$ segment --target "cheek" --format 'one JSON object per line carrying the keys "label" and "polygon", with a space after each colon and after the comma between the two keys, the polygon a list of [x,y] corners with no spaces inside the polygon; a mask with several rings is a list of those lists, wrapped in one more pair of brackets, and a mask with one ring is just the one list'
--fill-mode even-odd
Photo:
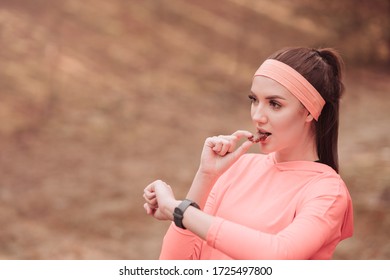
{"label": "cheek", "polygon": [[281,131],[287,132],[291,131],[295,131],[296,130],[296,126],[297,124],[295,120],[291,118],[285,118],[283,119],[279,119],[279,120],[276,125],[277,125],[278,130]]}
{"label": "cheek", "polygon": [[288,110],[290,111],[285,111],[284,114],[275,119],[275,127],[276,125],[278,129],[285,131],[285,132],[296,133],[300,134],[301,133],[305,123],[305,112],[304,112],[300,110]]}
{"label": "cheek", "polygon": [[255,116],[256,110],[254,106],[252,105],[251,104],[250,115],[250,116],[253,122],[254,121],[255,123]]}

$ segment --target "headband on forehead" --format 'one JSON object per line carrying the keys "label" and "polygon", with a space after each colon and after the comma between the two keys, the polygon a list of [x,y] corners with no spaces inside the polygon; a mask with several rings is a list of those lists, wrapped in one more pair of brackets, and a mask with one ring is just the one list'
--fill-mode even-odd
{"label": "headband on forehead", "polygon": [[257,76],[264,76],[270,78],[274,80],[286,88],[291,93],[301,102],[314,118],[317,122],[322,110],[322,109],[325,104],[325,101],[317,90],[299,73],[294,69],[288,65],[284,63],[274,59],[267,59],[259,68],[255,73],[254,77]]}

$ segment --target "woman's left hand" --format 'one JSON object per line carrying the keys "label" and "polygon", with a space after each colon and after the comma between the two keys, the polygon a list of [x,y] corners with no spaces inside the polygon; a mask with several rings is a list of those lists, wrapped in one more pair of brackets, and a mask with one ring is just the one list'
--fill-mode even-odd
{"label": "woman's left hand", "polygon": [[179,203],[175,198],[172,190],[170,186],[164,182],[160,180],[156,180],[147,186],[144,190],[143,196],[145,200],[144,208],[149,216],[150,215],[159,220],[173,220],[173,210]]}

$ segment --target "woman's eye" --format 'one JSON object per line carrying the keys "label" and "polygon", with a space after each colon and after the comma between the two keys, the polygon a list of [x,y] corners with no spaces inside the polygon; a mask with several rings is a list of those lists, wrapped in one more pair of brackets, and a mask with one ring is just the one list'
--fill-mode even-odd
{"label": "woman's eye", "polygon": [[252,104],[257,102],[257,100],[256,96],[250,94],[249,96],[248,94],[248,99],[249,97],[250,101]]}
{"label": "woman's eye", "polygon": [[275,109],[280,109],[281,107],[281,105],[277,102],[273,100],[272,99],[269,103],[271,104],[269,105]]}

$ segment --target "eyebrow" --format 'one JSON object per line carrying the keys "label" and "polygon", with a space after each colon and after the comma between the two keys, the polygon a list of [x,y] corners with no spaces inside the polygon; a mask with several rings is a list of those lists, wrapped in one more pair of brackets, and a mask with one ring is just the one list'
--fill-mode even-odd
{"label": "eyebrow", "polygon": [[285,100],[287,99],[283,97],[278,95],[270,95],[272,96],[268,96],[264,99],[269,99],[267,100],[274,99],[280,99]]}
{"label": "eyebrow", "polygon": [[[271,96],[267,96],[264,98],[268,100],[275,99],[279,99],[286,100],[286,98],[279,95],[269,95]],[[250,91],[251,93],[252,94],[256,96],[258,96],[252,91]]]}

